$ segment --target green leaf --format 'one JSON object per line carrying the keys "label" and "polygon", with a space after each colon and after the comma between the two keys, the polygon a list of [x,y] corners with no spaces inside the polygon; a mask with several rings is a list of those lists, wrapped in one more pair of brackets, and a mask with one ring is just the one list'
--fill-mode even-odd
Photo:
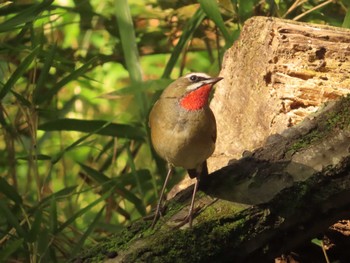
{"label": "green leaf", "polygon": [[12,31],[17,28],[18,28],[24,24],[35,20],[38,19],[38,15],[43,11],[48,9],[48,7],[52,4],[54,0],[45,0],[41,2],[43,3],[31,5],[13,17],[4,21],[4,22],[0,24],[0,32]]}
{"label": "green leaf", "polygon": [[71,119],[65,118],[63,119],[59,119],[52,121],[39,125],[38,129],[46,131],[77,131],[81,132],[94,133],[107,136],[111,136],[136,140],[144,140],[146,135],[144,130],[140,127],[133,126],[125,124],[108,123],[107,121],[97,120],[87,120]]}
{"label": "green leaf", "polygon": [[30,159],[37,160],[51,160],[51,157],[47,155],[41,154],[37,154],[39,155],[31,156],[23,156],[16,158],[19,160],[32,160]]}
{"label": "green leaf", "polygon": [[115,7],[117,21],[122,45],[125,62],[126,62],[126,66],[129,72],[132,82],[141,82],[142,80],[141,67],[139,62],[139,58],[136,39],[135,32],[128,2],[127,0],[115,0]]}
{"label": "green leaf", "polygon": [[180,55],[186,44],[191,38],[194,32],[199,26],[202,22],[205,17],[205,12],[204,14],[203,9],[198,9],[195,14],[191,18],[186,25],[180,38],[172,53],[170,58],[163,73],[162,78],[169,78],[172,71]]}
{"label": "green leaf", "polygon": [[16,205],[21,205],[22,203],[22,199],[21,197],[13,186],[8,183],[3,177],[0,177],[0,192],[4,194],[6,197],[10,199],[16,203]]}
{"label": "green leaf", "polygon": [[28,242],[33,242],[37,241],[39,233],[41,228],[42,218],[42,210],[36,210],[33,223],[32,223],[28,236]]}
{"label": "green leaf", "polygon": [[110,178],[103,174],[103,173],[96,170],[92,168],[81,163],[78,164],[82,167],[82,168],[88,175],[90,177],[95,181],[101,185],[110,181]]}
{"label": "green leaf", "polygon": [[71,255],[76,255],[82,248],[86,240],[91,234],[94,229],[98,223],[102,215],[105,208],[105,206],[100,209],[100,210],[96,215],[94,219],[88,227],[88,228],[84,233],[77,243],[73,250],[72,249]]}
{"label": "green leaf", "polygon": [[56,45],[52,45],[46,55],[44,56],[45,60],[43,67],[41,69],[40,73],[35,89],[33,93],[33,100],[35,104],[37,104],[38,98],[43,90],[44,85],[46,82],[49,76],[49,72],[52,65],[53,65],[54,59],[56,52],[57,47]]}
{"label": "green leaf", "polygon": [[53,198],[56,203],[58,199],[65,198],[72,195],[75,190],[76,190],[77,186],[76,185],[74,186],[67,187],[58,191],[43,199],[37,206],[33,207],[33,210],[38,209],[39,209],[40,206],[46,206],[47,204],[52,202],[52,200]]}
{"label": "green leaf", "polygon": [[350,28],[350,6],[347,11],[343,22],[342,27],[346,28]]}
{"label": "green leaf", "polygon": [[65,77],[60,81],[52,88],[47,91],[44,96],[37,96],[36,98],[36,102],[37,104],[41,104],[46,101],[50,101],[64,86],[70,82],[75,80],[82,76],[89,70],[91,65],[92,65],[96,62],[97,58],[95,58],[97,57],[93,58],[87,62],[82,66],[72,72],[67,76]]}
{"label": "green leaf", "polygon": [[51,233],[55,233],[57,230],[58,226],[57,209],[57,203],[56,198],[51,198],[50,207],[49,227]]}
{"label": "green leaf", "polygon": [[19,223],[17,216],[13,214],[4,201],[5,200],[0,200],[0,211],[3,219],[4,217],[8,223],[9,224],[16,229],[16,231],[19,237],[21,237],[25,239],[27,238],[27,234],[24,230]]}
{"label": "green leaf", "polygon": [[90,177],[97,182],[102,186],[109,191],[111,189],[115,189],[116,192],[122,197],[134,204],[136,208],[142,216],[146,213],[145,208],[141,200],[134,194],[129,190],[125,189],[124,185],[120,183],[122,182],[121,181],[119,177],[111,179],[102,173],[92,168],[80,163],[80,165],[87,174]]}
{"label": "green leaf", "polygon": [[218,27],[222,33],[224,37],[226,42],[226,46],[231,46],[233,43],[233,38],[228,31],[224,23],[224,21],[219,10],[219,8],[216,0],[199,0],[200,5],[206,14],[215,24]]}
{"label": "green leaf", "polygon": [[7,259],[20,248],[23,244],[24,239],[22,238],[20,239],[12,240],[8,242],[6,246],[2,246],[4,247],[0,250],[0,262],[8,262]]}
{"label": "green leaf", "polygon": [[101,202],[102,202],[110,196],[114,190],[112,187],[109,191],[104,194],[99,198],[90,204],[80,210],[74,214],[60,226],[54,234],[56,234],[56,235],[61,232],[67,227],[72,224],[75,220],[83,215],[88,211]]}
{"label": "green leaf", "polygon": [[21,104],[29,108],[32,106],[31,102],[29,101],[20,94],[12,90],[11,91],[11,92]]}
{"label": "green leaf", "polygon": [[[132,84],[139,83],[141,86],[142,78],[141,66],[140,64],[139,57],[135,32],[128,2],[127,0],[115,0],[115,9],[118,27],[121,41],[122,45],[123,53],[127,69],[129,73]],[[138,92],[135,96],[139,110],[140,118],[145,119],[145,115],[147,107],[147,103],[146,98],[144,92]]]}
{"label": "green leaf", "polygon": [[39,48],[39,47],[34,48],[31,52],[22,62],[17,68],[8,80],[0,91],[0,101],[2,100],[13,87],[17,81],[24,73],[36,57],[40,49]]}

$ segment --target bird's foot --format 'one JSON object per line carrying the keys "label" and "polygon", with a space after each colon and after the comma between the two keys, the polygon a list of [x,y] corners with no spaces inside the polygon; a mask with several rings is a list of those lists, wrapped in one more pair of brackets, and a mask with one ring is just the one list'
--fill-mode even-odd
{"label": "bird's foot", "polygon": [[176,229],[180,228],[188,223],[190,228],[192,227],[192,223],[195,216],[198,215],[202,208],[203,207],[196,207],[186,216],[181,218],[177,218],[173,220],[176,222],[181,222],[177,224],[173,227]]}
{"label": "bird's foot", "polygon": [[144,217],[143,219],[146,220],[153,220],[151,225],[151,229],[153,229],[155,225],[158,221],[158,219],[164,215],[165,214],[166,206],[160,206],[156,208],[155,213]]}

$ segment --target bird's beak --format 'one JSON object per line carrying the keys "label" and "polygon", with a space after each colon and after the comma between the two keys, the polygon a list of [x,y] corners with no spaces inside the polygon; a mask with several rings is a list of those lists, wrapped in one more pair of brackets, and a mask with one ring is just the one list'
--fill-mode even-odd
{"label": "bird's beak", "polygon": [[222,77],[214,77],[216,78],[211,78],[204,81],[202,82],[206,84],[211,84],[213,85],[217,83],[218,82],[224,78]]}
{"label": "bird's beak", "polygon": [[224,78],[220,77],[213,77],[215,78],[210,78],[203,80],[199,82],[194,83],[187,87],[187,91],[193,91],[200,88],[205,86],[209,86],[211,87],[218,82]]}

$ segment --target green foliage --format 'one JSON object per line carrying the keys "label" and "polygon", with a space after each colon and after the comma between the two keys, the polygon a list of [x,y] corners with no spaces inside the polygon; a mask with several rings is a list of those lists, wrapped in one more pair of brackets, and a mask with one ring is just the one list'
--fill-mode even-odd
{"label": "green foliage", "polygon": [[[0,3],[0,135],[0,233],[0,261],[37,262],[65,262],[76,255],[83,246],[96,243],[111,232],[116,231],[133,220],[150,213],[151,207],[155,202],[165,174],[165,163],[157,157],[150,145],[147,115],[152,105],[163,89],[175,78],[190,71],[203,71],[213,75],[218,74],[223,54],[238,36],[244,21],[254,15],[263,15],[302,19],[306,21],[349,27],[348,1],[339,1],[322,5],[323,1],[281,1],[233,0],[184,1],[88,0],[19,0]],[[170,180],[173,186],[179,179],[180,172]]]}

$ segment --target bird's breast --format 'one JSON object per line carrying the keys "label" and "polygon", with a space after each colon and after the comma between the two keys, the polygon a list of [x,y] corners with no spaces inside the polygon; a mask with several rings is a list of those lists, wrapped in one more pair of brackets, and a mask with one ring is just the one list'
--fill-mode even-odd
{"label": "bird's breast", "polygon": [[177,105],[173,105],[172,109],[167,105],[163,105],[159,101],[154,107],[151,113],[150,117],[151,137],[153,145],[158,154],[167,161],[176,166],[180,166],[189,169],[195,168],[203,163],[213,152],[215,147],[216,125],[214,116],[209,107],[194,111],[186,111]]}

